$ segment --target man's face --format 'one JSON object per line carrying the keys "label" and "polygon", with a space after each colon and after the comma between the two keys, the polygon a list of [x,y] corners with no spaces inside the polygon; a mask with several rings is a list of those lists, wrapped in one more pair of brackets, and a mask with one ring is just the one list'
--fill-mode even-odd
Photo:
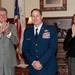
{"label": "man's face", "polygon": [[4,11],[0,11],[0,23],[6,22],[7,18],[7,13]]}
{"label": "man's face", "polygon": [[39,12],[40,11],[34,10],[31,15],[32,17],[33,24],[36,25],[36,26],[41,24],[42,22],[42,17]]}

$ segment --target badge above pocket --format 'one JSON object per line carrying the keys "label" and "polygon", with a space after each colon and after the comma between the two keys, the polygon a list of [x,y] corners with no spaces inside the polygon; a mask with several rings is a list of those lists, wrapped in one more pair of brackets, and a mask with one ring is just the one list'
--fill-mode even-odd
{"label": "badge above pocket", "polygon": [[50,37],[50,34],[49,30],[44,30],[44,32],[42,36],[42,38],[47,39],[51,38]]}

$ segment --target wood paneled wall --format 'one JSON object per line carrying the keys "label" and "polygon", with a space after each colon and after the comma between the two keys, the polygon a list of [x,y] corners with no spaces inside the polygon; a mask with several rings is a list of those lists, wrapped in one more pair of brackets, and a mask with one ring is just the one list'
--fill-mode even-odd
{"label": "wood paneled wall", "polygon": [[14,24],[14,18],[9,18],[6,20],[10,23]]}
{"label": "wood paneled wall", "polygon": [[[67,16],[69,17],[45,17],[43,18],[43,22],[49,25],[53,22],[51,21],[60,20],[68,20],[72,18],[72,16]],[[27,24],[28,20],[28,18],[26,18],[26,27],[29,27],[30,25],[31,24]]]}
{"label": "wood paneled wall", "polygon": [[[66,19],[67,20],[72,18],[72,16],[68,16],[70,17],[45,17],[43,18],[43,22],[50,25],[51,24],[51,20],[56,20],[61,19],[59,20],[64,19]],[[14,18],[8,18],[7,22],[8,20],[9,22],[14,24]],[[26,27],[29,27],[31,25],[27,24],[28,20],[28,19],[29,18],[25,18],[26,22]]]}

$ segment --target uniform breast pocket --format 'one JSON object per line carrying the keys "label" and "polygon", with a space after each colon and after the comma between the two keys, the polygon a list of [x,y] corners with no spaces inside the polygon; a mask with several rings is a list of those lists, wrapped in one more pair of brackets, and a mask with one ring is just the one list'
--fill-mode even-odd
{"label": "uniform breast pocket", "polygon": [[44,43],[45,45],[49,44],[50,40],[51,39],[43,39],[42,43],[43,41],[43,45]]}

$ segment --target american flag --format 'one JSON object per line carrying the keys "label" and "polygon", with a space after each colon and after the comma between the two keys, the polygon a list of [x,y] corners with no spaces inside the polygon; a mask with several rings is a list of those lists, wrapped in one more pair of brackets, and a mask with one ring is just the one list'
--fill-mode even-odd
{"label": "american flag", "polygon": [[14,22],[17,28],[18,41],[18,45],[16,53],[18,61],[18,64],[22,64],[21,63],[20,59],[24,58],[22,57],[22,53],[20,49],[22,49],[20,47],[21,39],[22,29],[20,19],[20,15],[18,3],[18,0],[15,0],[15,4],[14,15]]}

